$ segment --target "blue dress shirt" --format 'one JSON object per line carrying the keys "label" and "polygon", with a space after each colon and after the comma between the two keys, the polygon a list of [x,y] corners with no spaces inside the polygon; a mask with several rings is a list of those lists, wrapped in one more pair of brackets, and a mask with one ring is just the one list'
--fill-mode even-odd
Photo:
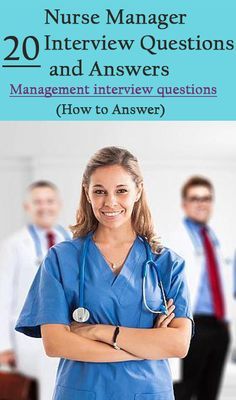
{"label": "blue dress shirt", "polygon": [[[202,267],[200,282],[199,288],[198,289],[197,300],[195,304],[194,311],[193,309],[194,314],[199,314],[214,315],[214,310],[209,279],[208,275],[206,262],[204,260]],[[184,222],[192,240],[195,248],[197,252],[200,252],[204,254],[204,251],[201,234],[201,228],[205,225],[194,221],[189,218],[185,218]],[[208,227],[208,232],[215,248],[220,245],[212,230]]]}

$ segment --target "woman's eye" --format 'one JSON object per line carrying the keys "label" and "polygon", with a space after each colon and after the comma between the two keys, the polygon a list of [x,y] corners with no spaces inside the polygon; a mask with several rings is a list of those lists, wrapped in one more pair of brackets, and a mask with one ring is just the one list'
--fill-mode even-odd
{"label": "woman's eye", "polygon": [[[99,195],[103,195],[105,194],[106,196],[107,192],[104,190],[100,189],[96,189],[94,192],[94,194]],[[118,191],[117,189],[117,194],[121,194],[126,193],[129,191],[126,189],[119,189]]]}
{"label": "woman's eye", "polygon": [[120,189],[116,192],[121,193],[127,193],[128,192],[127,189]]}
{"label": "woman's eye", "polygon": [[100,195],[105,193],[105,191],[103,190],[97,189],[99,190],[95,190],[94,193]]}

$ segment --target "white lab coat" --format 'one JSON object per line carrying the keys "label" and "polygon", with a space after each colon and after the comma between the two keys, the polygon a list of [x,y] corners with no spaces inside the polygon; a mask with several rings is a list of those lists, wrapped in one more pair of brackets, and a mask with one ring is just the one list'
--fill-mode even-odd
{"label": "white lab coat", "polygon": [[[190,292],[191,305],[193,312],[196,304],[202,270],[204,263],[204,255],[202,251],[197,251],[184,223],[183,221],[165,240],[165,246],[171,248],[185,260],[185,273]],[[233,275],[232,256],[230,259],[228,251],[221,245],[217,251],[217,256],[220,266],[219,270],[221,278],[222,288],[224,296],[226,312],[226,320],[229,321],[232,319],[233,295]],[[176,380],[180,379],[180,360],[176,359],[170,359],[170,363],[173,379]]]}
{"label": "white lab coat", "polygon": [[[58,359],[54,358],[50,358],[46,356],[41,339],[34,339],[21,334],[14,330],[15,325],[36,272],[39,267],[36,254],[35,245],[27,227],[24,227],[9,238],[1,242],[0,249],[0,352],[11,349],[15,351],[17,359],[17,366],[20,372],[21,372],[38,379],[40,383],[40,400],[48,400],[52,398]],[[64,240],[62,234],[60,241]]]}

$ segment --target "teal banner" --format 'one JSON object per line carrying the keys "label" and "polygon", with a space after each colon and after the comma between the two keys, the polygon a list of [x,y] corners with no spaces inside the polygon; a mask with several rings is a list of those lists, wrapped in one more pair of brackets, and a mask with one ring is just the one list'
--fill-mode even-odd
{"label": "teal banner", "polygon": [[0,71],[1,93],[0,120],[214,120],[236,120],[235,101],[236,72],[235,28],[236,0],[215,1],[158,0],[134,1],[82,1],[66,0],[19,1],[14,0],[2,3],[0,17]]}

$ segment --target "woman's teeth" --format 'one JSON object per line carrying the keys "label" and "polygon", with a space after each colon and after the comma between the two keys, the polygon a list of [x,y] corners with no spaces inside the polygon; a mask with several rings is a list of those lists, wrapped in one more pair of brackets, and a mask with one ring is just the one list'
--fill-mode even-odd
{"label": "woman's teeth", "polygon": [[109,216],[113,217],[111,216],[116,216],[120,214],[122,212],[120,211],[116,212],[103,212],[103,214],[109,217]]}

